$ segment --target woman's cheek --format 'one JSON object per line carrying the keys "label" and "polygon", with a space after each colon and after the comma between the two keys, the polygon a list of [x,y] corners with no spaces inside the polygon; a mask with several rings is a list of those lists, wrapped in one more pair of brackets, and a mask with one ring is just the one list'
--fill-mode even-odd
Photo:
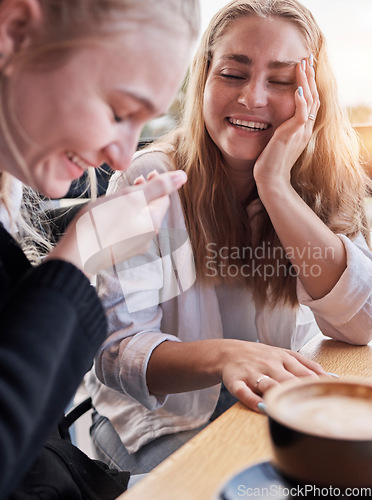
{"label": "woman's cheek", "polygon": [[277,124],[277,127],[294,116],[295,110],[295,100],[294,95],[290,94],[292,95],[281,96],[277,99],[275,109],[276,111],[275,116]]}

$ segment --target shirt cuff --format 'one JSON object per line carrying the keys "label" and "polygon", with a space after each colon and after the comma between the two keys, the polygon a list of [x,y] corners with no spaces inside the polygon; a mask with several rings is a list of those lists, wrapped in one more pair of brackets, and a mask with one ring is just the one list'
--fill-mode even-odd
{"label": "shirt cuff", "polygon": [[315,315],[322,317],[327,317],[327,321],[334,325],[343,325],[350,321],[353,317],[365,304],[371,294],[372,270],[372,261],[359,249],[357,245],[344,235],[338,234],[345,247],[347,256],[347,267],[336,284],[330,292],[322,298],[314,300],[311,297],[306,291],[299,278],[297,281],[297,293],[300,304],[309,306]]}
{"label": "shirt cuff", "polygon": [[173,341],[180,342],[180,339],[174,336],[165,334],[158,332],[142,332],[136,334],[126,346],[124,354],[121,359],[120,379],[125,381],[125,392],[145,406],[148,410],[154,410],[163,406],[167,399],[167,395],[153,395],[149,393],[146,381],[146,375],[148,363],[151,355],[155,348],[165,341]]}

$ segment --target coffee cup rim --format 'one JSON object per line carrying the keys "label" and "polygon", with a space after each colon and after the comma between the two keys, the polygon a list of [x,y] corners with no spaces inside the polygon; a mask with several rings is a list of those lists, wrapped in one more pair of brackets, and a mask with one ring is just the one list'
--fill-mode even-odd
{"label": "coffee cup rim", "polygon": [[[359,388],[359,390],[368,390],[372,393],[372,382],[362,378],[351,377],[333,378],[326,376],[320,376],[317,380],[312,377],[306,377],[287,380],[271,388],[266,392],[264,397],[265,405],[265,412],[269,418],[274,420],[287,428],[306,434],[322,437],[320,434],[315,433],[301,425],[288,424],[275,406],[280,398],[286,395],[293,395],[294,392],[301,391],[311,388],[337,387],[338,389],[345,388]],[[365,438],[352,438],[346,437],[344,438],[332,438],[332,439],[352,441],[366,441]],[[331,394],[337,395],[342,393],[339,390]],[[356,394],[351,397],[358,397]],[[358,398],[363,398],[360,394]],[[367,439],[369,441],[372,439]]]}

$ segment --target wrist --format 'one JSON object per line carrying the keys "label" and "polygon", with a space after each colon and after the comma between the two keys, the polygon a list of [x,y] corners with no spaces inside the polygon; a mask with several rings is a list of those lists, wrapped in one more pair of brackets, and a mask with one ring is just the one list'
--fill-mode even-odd
{"label": "wrist", "polygon": [[274,178],[272,179],[266,179],[265,182],[257,182],[257,191],[261,201],[265,204],[266,200],[269,202],[278,201],[282,202],[288,201],[289,198],[297,194],[290,182],[284,179],[280,178]]}
{"label": "wrist", "polygon": [[220,383],[223,382],[223,375],[226,367],[231,361],[235,362],[237,350],[241,341],[232,339],[219,339],[214,341],[218,344],[216,351],[216,358],[214,363],[215,375]]}
{"label": "wrist", "polygon": [[61,238],[54,248],[48,255],[45,260],[49,260],[54,259],[62,260],[68,262],[72,264],[83,272],[84,272],[76,237],[76,230],[75,223],[74,221],[70,223],[67,231]]}

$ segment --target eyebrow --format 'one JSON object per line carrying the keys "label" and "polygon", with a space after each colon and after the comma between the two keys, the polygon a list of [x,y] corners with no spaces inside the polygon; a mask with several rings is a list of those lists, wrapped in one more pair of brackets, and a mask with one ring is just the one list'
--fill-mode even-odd
{"label": "eyebrow", "polygon": [[222,60],[225,60],[230,61],[230,60],[248,65],[252,65],[252,59],[245,55],[243,54],[233,53],[231,54],[227,54],[223,56],[222,55]]}
{"label": "eyebrow", "polygon": [[[222,57],[222,60],[234,61],[240,63],[250,66],[253,64],[252,59],[244,54],[234,53],[230,54],[227,54]],[[268,65],[268,69],[278,69],[294,67],[300,61],[292,61],[290,60],[286,61],[282,61],[276,60],[278,61],[270,61]]]}
{"label": "eyebrow", "polygon": [[273,61],[269,63],[268,67],[271,69],[275,69],[288,68],[296,66],[299,62],[300,61]]}
{"label": "eyebrow", "polygon": [[130,92],[125,92],[133,98],[142,103],[147,109],[150,113],[156,115],[156,116],[160,114],[160,112],[154,105],[150,100],[132,91],[128,91]]}
{"label": "eyebrow", "polygon": [[134,91],[129,90],[125,89],[116,89],[116,92],[125,96],[128,96],[136,101],[140,102],[149,112],[150,113],[156,117],[164,115],[164,113],[158,110],[150,100],[138,94]]}

